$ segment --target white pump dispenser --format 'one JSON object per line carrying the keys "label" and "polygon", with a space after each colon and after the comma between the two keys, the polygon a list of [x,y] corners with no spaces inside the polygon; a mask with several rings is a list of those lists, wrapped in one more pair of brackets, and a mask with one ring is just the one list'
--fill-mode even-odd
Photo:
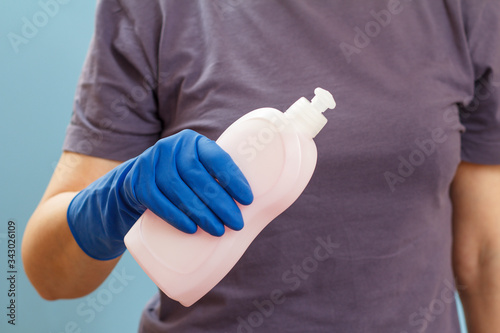
{"label": "white pump dispenser", "polygon": [[253,204],[246,206],[238,205],[241,210],[245,226],[242,230],[236,231],[226,228],[225,234],[220,237],[214,237],[200,229],[194,234],[186,234],[176,229],[148,210],[139,219],[125,237],[125,243],[132,255],[148,275],[167,296],[178,301],[185,306],[190,306],[206,294],[227,274],[240,258],[257,235],[276,217],[291,205],[300,195],[312,176],[317,161],[317,151],[313,139],[328,121],[322,114],[328,108],[333,109],[336,104],[331,94],[324,89],[316,88],[314,97],[311,102],[302,97],[285,112],[270,108],[257,109],[243,116],[226,129],[217,142],[232,158],[248,180],[254,196]]}

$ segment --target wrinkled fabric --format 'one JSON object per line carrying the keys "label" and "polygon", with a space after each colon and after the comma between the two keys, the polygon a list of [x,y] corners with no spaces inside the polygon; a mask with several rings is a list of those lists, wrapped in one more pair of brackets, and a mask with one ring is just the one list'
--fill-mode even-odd
{"label": "wrinkled fabric", "polygon": [[102,0],[98,7],[95,34],[76,93],[75,107],[63,149],[115,160],[126,160],[142,152],[159,139],[188,128],[215,140],[234,120],[260,106],[284,110],[302,95],[310,99],[318,86],[333,92],[338,107],[325,113],[328,123],[317,136],[318,162],[314,175],[301,197],[257,237],[237,265],[211,292],[188,309],[160,293],[145,308],[138,331],[145,333],[170,332],[436,332],[459,332],[454,293],[455,289],[451,263],[451,203],[448,190],[460,160],[485,164],[500,164],[500,121],[498,89],[500,85],[500,1],[477,0],[297,1],[260,0],[250,1]]}

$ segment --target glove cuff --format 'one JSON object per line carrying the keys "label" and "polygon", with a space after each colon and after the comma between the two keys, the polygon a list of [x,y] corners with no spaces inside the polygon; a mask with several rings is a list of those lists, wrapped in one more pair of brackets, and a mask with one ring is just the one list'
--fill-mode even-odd
{"label": "glove cuff", "polygon": [[99,235],[105,235],[104,230],[96,230],[93,228],[99,228],[100,224],[92,223],[91,219],[101,218],[95,214],[90,214],[85,207],[93,206],[85,203],[86,196],[85,189],[76,195],[71,201],[68,207],[67,214],[67,220],[69,228],[76,242],[85,254],[94,259],[103,261],[117,258],[124,253],[126,248],[122,239],[111,239],[107,237],[99,237]]}

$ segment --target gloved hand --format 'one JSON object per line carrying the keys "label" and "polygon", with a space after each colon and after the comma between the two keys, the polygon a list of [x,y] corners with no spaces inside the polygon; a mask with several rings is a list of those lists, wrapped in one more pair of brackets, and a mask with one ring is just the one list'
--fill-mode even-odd
{"label": "gloved hand", "polygon": [[246,205],[252,202],[253,196],[249,185],[244,176],[228,154],[213,141],[191,130],[185,130],[177,134],[162,139],[138,156],[121,164],[77,194],[70,204],[67,213],[67,218],[70,229],[76,241],[85,253],[96,259],[107,260],[117,257],[125,251],[124,236],[144,211],[148,209],[178,229],[187,233],[194,233],[198,226],[215,237],[224,234],[224,225],[235,230],[240,230],[243,226],[242,215],[234,200]]}

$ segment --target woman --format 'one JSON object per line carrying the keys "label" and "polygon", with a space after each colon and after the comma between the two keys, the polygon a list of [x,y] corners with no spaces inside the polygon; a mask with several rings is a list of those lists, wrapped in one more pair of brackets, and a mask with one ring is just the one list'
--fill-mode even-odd
{"label": "woman", "polygon": [[[259,235],[233,270],[205,297],[188,309],[160,293],[145,307],[139,332],[457,332],[459,328],[453,294],[456,275],[470,332],[492,332],[498,326],[500,306],[498,275],[500,181],[500,120],[498,87],[500,83],[499,1],[267,1],[135,1],[103,0],[98,6],[95,36],[78,86],[73,115],[57,170],[28,225],[23,242],[23,258],[27,274],[42,297],[52,299],[80,297],[97,288],[115,266],[124,250],[123,236],[146,207],[154,209],[183,231],[192,232],[199,226],[217,236],[223,232],[222,225],[239,230],[242,224],[232,198],[248,205],[252,196],[242,174],[233,171],[240,184],[237,190],[218,188],[220,206],[204,199],[196,187],[205,184],[188,180],[191,166],[174,160],[187,160],[207,149],[209,157],[197,160],[209,169],[226,155],[204,137],[215,140],[229,124],[246,112],[265,105],[285,110],[293,101],[320,86],[334,93],[338,108],[326,115],[330,121],[316,138],[319,158],[315,174],[301,197]],[[174,186],[189,187],[205,206],[199,211]]]}

